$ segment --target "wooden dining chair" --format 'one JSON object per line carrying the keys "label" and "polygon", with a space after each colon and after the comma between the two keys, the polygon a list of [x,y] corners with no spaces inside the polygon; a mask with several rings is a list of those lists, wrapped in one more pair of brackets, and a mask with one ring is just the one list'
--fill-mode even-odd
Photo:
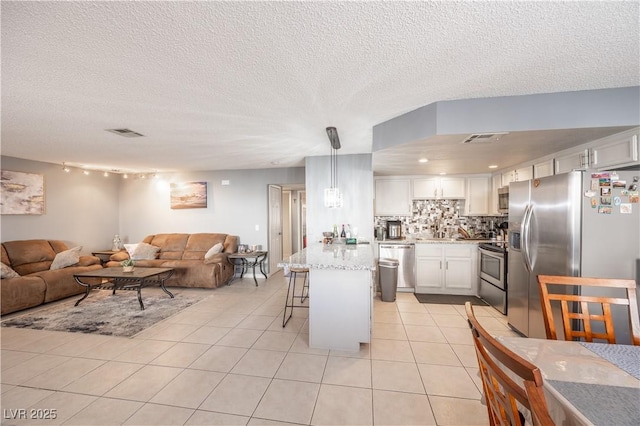
{"label": "wooden dining chair", "polygon": [[[635,280],[539,275],[538,279],[541,302],[547,339],[558,340],[552,307],[552,301],[560,301],[561,316],[565,340],[583,340],[593,343],[593,339],[602,339],[612,344],[616,344],[616,338],[612,314],[611,305],[622,305],[627,307],[632,345],[640,345],[640,319],[636,295],[636,284]],[[556,293],[549,291],[554,286],[615,288],[626,290],[626,297],[586,296],[579,294]],[[593,322],[604,324],[604,332],[594,331]],[[578,320],[577,330],[574,326],[576,321],[573,320]],[[574,304],[578,306],[574,309]]]}
{"label": "wooden dining chair", "polygon": [[[500,343],[485,329],[481,326],[476,317],[471,303],[467,302],[465,308],[472,334],[480,372],[489,419],[491,425],[500,425],[521,426],[525,424],[525,417],[519,410],[518,404],[530,411],[533,424],[537,426],[553,426],[554,422],[549,415],[543,390],[543,381],[541,373],[537,367],[513,352]],[[515,377],[520,377],[521,383],[516,382]]]}

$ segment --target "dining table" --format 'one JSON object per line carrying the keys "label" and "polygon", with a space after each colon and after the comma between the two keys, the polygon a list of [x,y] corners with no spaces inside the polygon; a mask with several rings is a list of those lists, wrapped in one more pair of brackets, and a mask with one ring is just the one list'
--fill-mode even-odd
{"label": "dining table", "polygon": [[606,426],[640,425],[640,346],[540,339],[510,336],[501,336],[496,339],[514,352],[537,366],[541,371],[544,382],[543,388],[550,414],[556,425],[561,426],[585,425]]}

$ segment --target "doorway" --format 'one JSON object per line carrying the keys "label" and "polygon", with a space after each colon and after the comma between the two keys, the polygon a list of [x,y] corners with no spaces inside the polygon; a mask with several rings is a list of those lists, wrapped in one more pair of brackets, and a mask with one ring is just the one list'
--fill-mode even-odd
{"label": "doorway", "polygon": [[306,193],[304,184],[290,185],[269,185],[269,239],[269,273],[273,274],[279,270],[277,264],[282,260],[298,252],[306,247]]}

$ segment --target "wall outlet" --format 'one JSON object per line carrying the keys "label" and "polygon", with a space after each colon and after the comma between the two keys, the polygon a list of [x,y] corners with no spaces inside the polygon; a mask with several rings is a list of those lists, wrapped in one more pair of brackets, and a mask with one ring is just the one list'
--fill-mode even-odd
{"label": "wall outlet", "polygon": [[230,180],[222,180],[221,183],[222,186],[225,186],[230,185]]}
{"label": "wall outlet", "polygon": [[259,226],[257,223],[255,226],[255,231],[259,231]]}

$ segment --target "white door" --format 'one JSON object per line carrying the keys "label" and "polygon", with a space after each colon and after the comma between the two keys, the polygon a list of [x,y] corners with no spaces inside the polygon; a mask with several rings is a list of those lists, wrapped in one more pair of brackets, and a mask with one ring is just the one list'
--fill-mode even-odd
{"label": "white door", "polygon": [[269,185],[269,245],[268,249],[269,267],[269,273],[273,274],[279,269],[277,265],[282,259],[282,187],[275,185]]}

